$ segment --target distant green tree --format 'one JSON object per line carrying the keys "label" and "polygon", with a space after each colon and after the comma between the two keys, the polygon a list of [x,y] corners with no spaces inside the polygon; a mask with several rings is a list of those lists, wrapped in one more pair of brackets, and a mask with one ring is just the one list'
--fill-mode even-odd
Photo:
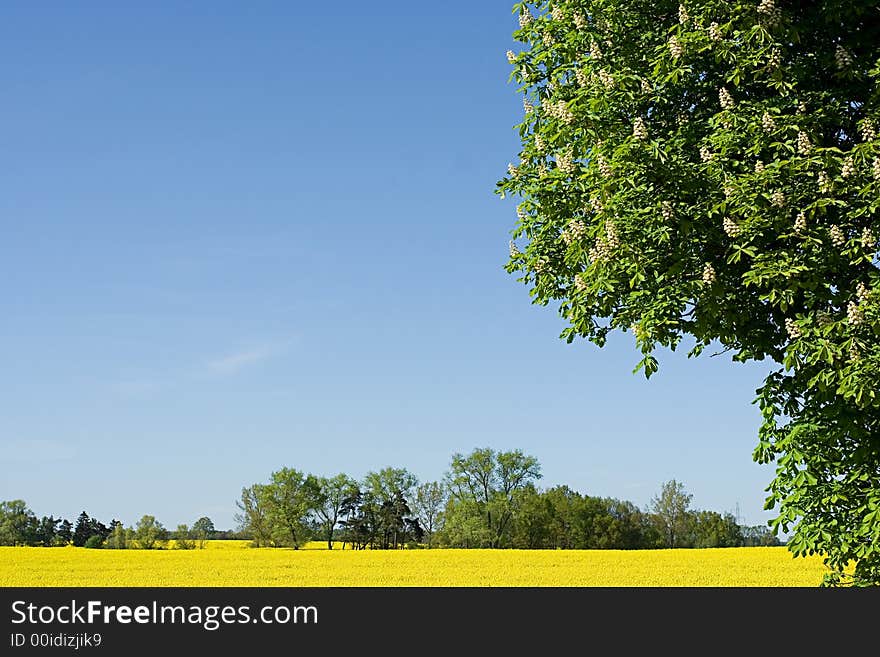
{"label": "distant green tree", "polygon": [[64,546],[70,544],[73,538],[73,526],[69,520],[63,519],[60,524],[56,533],[56,538],[59,545]]}
{"label": "distant green tree", "polygon": [[88,539],[92,536],[100,536],[102,543],[110,533],[109,528],[95,518],[91,518],[84,510],[78,517],[73,533],[72,541],[75,546],[83,547]]}
{"label": "distant green tree", "polygon": [[214,524],[209,517],[203,516],[198,519],[193,523],[192,530],[199,549],[203,549],[207,540],[214,538],[216,531]]}
{"label": "distant green tree", "polygon": [[521,450],[498,452],[490,448],[476,448],[469,455],[453,454],[450,467],[445,480],[452,497],[459,501],[468,501],[466,508],[476,509],[483,520],[489,547],[502,547],[505,540],[505,535],[514,512],[514,497],[518,491],[541,477],[540,465],[535,457],[525,455]]}
{"label": "distant green tree", "polygon": [[574,547],[577,541],[576,532],[577,524],[577,511],[583,500],[581,495],[567,486],[557,486],[545,491],[542,496],[546,500],[548,517],[549,547],[565,549]]}
{"label": "distant green tree", "polygon": [[361,502],[368,508],[363,516],[372,520],[372,530],[371,547],[384,549],[396,548],[406,543],[411,511],[409,502],[418,483],[418,479],[405,468],[388,467],[381,470],[368,472],[364,477],[363,486],[364,494]]}
{"label": "distant green tree", "polygon": [[553,523],[552,507],[546,495],[539,492],[533,485],[529,484],[516,492],[514,496],[514,509],[510,530],[510,547],[520,549],[547,549],[553,547],[554,539],[552,527]]}
{"label": "distant green tree", "polygon": [[445,507],[441,515],[441,524],[442,528],[437,534],[437,540],[443,547],[460,548],[479,548],[488,546],[492,539],[483,516],[483,511],[475,500],[467,496],[461,497],[452,495],[447,498]]}
{"label": "distant green tree", "polygon": [[239,511],[235,516],[240,531],[251,537],[253,546],[258,547],[272,546],[272,522],[270,516],[271,490],[269,486],[262,484],[254,484],[242,489],[240,499],[235,503]]}
{"label": "distant green tree", "polygon": [[663,483],[660,493],[652,499],[651,508],[658,520],[665,536],[667,548],[682,547],[682,538],[687,535],[689,519],[688,513],[692,495],[687,492],[682,484],[673,479]]}
{"label": "distant green tree", "polygon": [[161,549],[167,539],[167,532],[162,524],[156,520],[154,516],[150,515],[144,515],[137,523],[135,527],[135,537],[138,547],[142,549]]}
{"label": "distant green tree", "polygon": [[340,473],[331,478],[308,475],[306,483],[310,499],[309,505],[316,517],[329,549],[333,549],[334,532],[342,516],[342,512],[346,501],[358,490],[357,482],[346,474]]}
{"label": "distant green tree", "polygon": [[768,525],[756,525],[754,526],[745,526],[741,527],[743,538],[743,544],[746,546],[776,546],[783,545],[776,533]]}
{"label": "distant green tree", "polygon": [[100,534],[94,534],[89,536],[85,543],[83,547],[90,549],[100,549],[104,547],[104,541]]}
{"label": "distant green tree", "polygon": [[174,534],[174,549],[187,550],[195,549],[197,544],[193,537],[195,533],[185,524],[179,524]]}
{"label": "distant green tree", "polygon": [[704,510],[691,512],[692,547],[699,548],[730,547],[739,547],[744,545],[744,539],[741,529],[737,523],[735,517],[729,513],[721,514],[717,512]]}
{"label": "distant green tree", "polygon": [[434,534],[442,528],[442,512],[448,497],[446,486],[441,482],[432,481],[421,484],[415,490],[412,503],[412,511],[423,529],[428,548],[433,547]]}
{"label": "distant green tree", "polygon": [[129,547],[129,535],[122,523],[118,521],[111,522],[111,531],[104,543],[104,547],[108,549],[125,549]]}
{"label": "distant green tree", "polygon": [[76,521],[73,532],[72,541],[74,546],[80,547],[84,546],[91,534],[92,528],[92,524],[91,519],[85,511],[82,511]]}
{"label": "distant green tree", "polygon": [[35,515],[27,506],[24,500],[18,499],[0,502],[0,545],[14,546],[19,545],[26,545],[32,543],[35,539],[37,521]]}
{"label": "distant green tree", "polygon": [[310,505],[309,489],[306,484],[306,475],[299,470],[285,467],[271,474],[271,480],[266,489],[267,497],[267,516],[271,524],[273,538],[277,544],[285,544],[298,549],[310,539],[310,530],[307,520],[311,510]]}
{"label": "distant green tree", "polygon": [[34,533],[34,544],[49,547],[56,545],[57,528],[61,519],[56,519],[52,516],[43,516],[36,525]]}

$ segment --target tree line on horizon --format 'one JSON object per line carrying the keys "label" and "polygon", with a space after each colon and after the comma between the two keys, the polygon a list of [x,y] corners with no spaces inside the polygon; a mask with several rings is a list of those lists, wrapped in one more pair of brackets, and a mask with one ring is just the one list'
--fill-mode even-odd
{"label": "tree line on horizon", "polygon": [[209,539],[247,539],[255,547],[299,548],[311,540],[325,541],[329,550],[341,543],[342,549],[457,548],[575,549],[631,549],[731,547],[782,544],[768,526],[741,526],[732,514],[691,508],[692,495],[676,480],[665,482],[646,510],[626,500],[585,495],[564,485],[541,490],[536,484],[542,476],[539,460],[518,450],[508,451],[477,447],[469,455],[455,453],[442,480],[421,483],[407,469],[390,467],[367,473],[360,481],[343,473],[328,478],[285,467],[271,473],[269,481],[244,487],[237,502],[236,530],[217,531],[209,517],[201,517],[190,526],[183,524],[170,532],[153,515],[144,515],[134,526],[126,527],[116,518],[106,525],[83,511],[74,523],[51,516],[37,517],[22,500],[0,501],[0,545],[63,546],[115,549],[202,548]]}
{"label": "tree line on horizon", "polygon": [[584,495],[564,485],[542,490],[535,485],[542,476],[539,461],[519,450],[501,451],[479,447],[466,455],[455,453],[442,480],[422,483],[407,469],[390,467],[367,473],[360,481],[344,473],[330,477],[308,474],[288,466],[271,473],[269,481],[244,487],[237,503],[238,530],[257,547],[300,547],[310,540],[324,540],[330,550],[339,542],[343,549],[450,548],[587,549],[639,549],[693,547],[727,547],[782,544],[767,526],[740,526],[732,514],[690,508],[692,497],[675,479],[664,483],[646,511],[628,501]]}
{"label": "tree line on horizon", "polygon": [[177,549],[189,549],[204,548],[207,540],[242,537],[232,531],[218,531],[209,517],[201,517],[190,526],[181,523],[175,531],[169,531],[152,515],[143,515],[134,526],[125,527],[119,520],[113,519],[108,525],[89,515],[86,511],[81,512],[74,524],[62,517],[44,516],[39,519],[23,500],[0,501],[0,546],[62,547],[67,546],[93,548],[122,549],[163,549],[171,546]]}

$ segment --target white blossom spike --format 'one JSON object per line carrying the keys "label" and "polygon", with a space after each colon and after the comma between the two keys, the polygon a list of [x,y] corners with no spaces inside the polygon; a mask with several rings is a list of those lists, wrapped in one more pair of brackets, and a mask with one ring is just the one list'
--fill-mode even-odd
{"label": "white blossom spike", "polygon": [[734,220],[729,217],[725,216],[722,222],[722,227],[724,231],[729,237],[734,238],[738,237],[740,235],[741,231],[740,227]]}
{"label": "white blossom spike", "polygon": [[642,141],[648,138],[648,134],[647,129],[643,119],[641,117],[637,117],[634,123],[633,128],[633,137],[638,140]]}
{"label": "white blossom spike", "polygon": [[620,244],[618,233],[615,224],[611,221],[607,221],[605,226],[606,238],[606,242],[609,248],[613,250],[617,249]]}
{"label": "white blossom spike", "polygon": [[799,131],[797,138],[797,148],[798,152],[802,155],[807,155],[811,152],[812,146],[809,137],[805,131]]}
{"label": "white blossom spike", "polygon": [[543,138],[540,134],[534,134],[534,141],[535,149],[540,153],[544,153],[546,149],[546,144]]}
{"label": "white blossom spike", "polygon": [[702,274],[702,281],[708,285],[712,285],[716,280],[716,273],[714,268],[711,263],[705,263]]}
{"label": "white blossom spike", "polygon": [[841,44],[837,44],[835,52],[835,61],[838,69],[843,70],[847,69],[852,65],[853,61],[851,54]]}
{"label": "white blossom spike", "polygon": [[722,87],[719,91],[719,101],[722,108],[726,110],[733,107],[734,103],[733,99],[729,92],[726,88]]}
{"label": "white blossom spike", "polygon": [[556,161],[558,169],[567,175],[573,174],[576,170],[576,166],[571,151],[567,151],[556,155]]}
{"label": "white blossom spike", "polygon": [[775,4],[775,0],[762,0],[757,9],[759,14],[762,16],[768,27],[774,27],[781,21],[781,11]]}
{"label": "white blossom spike", "polygon": [[864,308],[859,304],[852,300],[848,302],[847,309],[847,320],[850,325],[857,326],[863,323],[864,319]]}

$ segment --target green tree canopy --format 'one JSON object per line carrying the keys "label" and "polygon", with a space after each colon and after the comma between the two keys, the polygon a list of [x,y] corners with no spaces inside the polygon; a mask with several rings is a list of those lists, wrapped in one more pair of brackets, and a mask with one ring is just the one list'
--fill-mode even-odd
{"label": "green tree canopy", "polygon": [[671,480],[662,484],[661,491],[651,500],[651,509],[659,520],[666,542],[666,546],[671,548],[680,547],[686,543],[686,534],[689,528],[689,508],[693,496],[685,491],[684,485],[675,480]]}
{"label": "green tree canopy", "polygon": [[329,549],[333,549],[333,542],[334,532],[341,518],[346,502],[357,493],[357,481],[342,472],[332,477],[328,477],[309,475],[306,482],[310,499],[310,506],[314,513],[323,532]]}
{"label": "green tree canopy", "polygon": [[[515,509],[517,493],[541,477],[541,466],[535,457],[524,454],[522,450],[498,451],[491,448],[477,448],[467,455],[453,453],[449,470],[446,475],[445,483],[451,497],[462,505],[458,510],[467,509],[479,514],[483,529],[482,536],[487,547],[502,547]],[[454,524],[469,527],[468,523],[457,522]]]}
{"label": "green tree canopy", "polygon": [[311,509],[310,489],[306,482],[306,475],[299,470],[285,467],[271,474],[271,483],[265,488],[268,517],[271,523],[276,543],[283,543],[297,549],[309,540],[310,532],[307,522]]}
{"label": "green tree canopy", "polygon": [[602,347],[611,331],[631,332],[642,355],[637,367],[649,376],[659,367],[653,353],[659,347],[676,348],[686,336],[693,340],[692,356],[717,343],[739,361],[768,359],[777,365],[759,389],[757,399],[764,417],[754,459],[776,465],[766,507],[778,511],[773,528],[794,532],[788,544],[795,555],[822,553],[834,573],[828,582],[843,582],[849,565],[857,583],[880,582],[880,278],[877,259],[880,198],[879,88],[880,26],[876,1],[832,0],[822,3],[775,0],[544,0],[533,11],[526,2],[515,4],[522,52],[507,52],[524,99],[525,117],[518,127],[523,147],[497,190],[520,198],[507,269],[528,286],[535,304],[555,303],[568,324],[562,335],[569,342],[582,337]]}
{"label": "green tree canopy", "polygon": [[137,523],[134,529],[137,545],[142,549],[151,549],[163,547],[167,539],[168,533],[164,526],[151,515],[144,515]]}

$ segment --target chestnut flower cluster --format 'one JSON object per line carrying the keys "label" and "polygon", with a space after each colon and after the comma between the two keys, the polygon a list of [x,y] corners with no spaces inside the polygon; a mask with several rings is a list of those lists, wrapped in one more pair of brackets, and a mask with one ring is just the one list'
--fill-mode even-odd
{"label": "chestnut flower cluster", "polygon": [[758,13],[763,17],[768,27],[775,27],[781,20],[782,12],[775,4],[775,0],[762,0],[757,9]]}
{"label": "chestnut flower cluster", "polygon": [[812,146],[809,137],[805,131],[799,131],[797,138],[797,149],[799,154],[803,155],[807,155],[810,153]]}
{"label": "chestnut flower cluster", "polygon": [[722,227],[725,233],[731,238],[735,238],[739,236],[741,232],[741,228],[734,220],[729,217],[725,216],[722,222]]}
{"label": "chestnut flower cluster", "polygon": [[574,122],[575,116],[564,100],[560,100],[556,102],[549,101],[543,104],[542,106],[548,115],[566,124],[570,124]]}
{"label": "chestnut flower cluster", "polygon": [[711,263],[705,263],[702,274],[702,281],[707,285],[713,284],[716,280],[716,273],[714,268]]}

